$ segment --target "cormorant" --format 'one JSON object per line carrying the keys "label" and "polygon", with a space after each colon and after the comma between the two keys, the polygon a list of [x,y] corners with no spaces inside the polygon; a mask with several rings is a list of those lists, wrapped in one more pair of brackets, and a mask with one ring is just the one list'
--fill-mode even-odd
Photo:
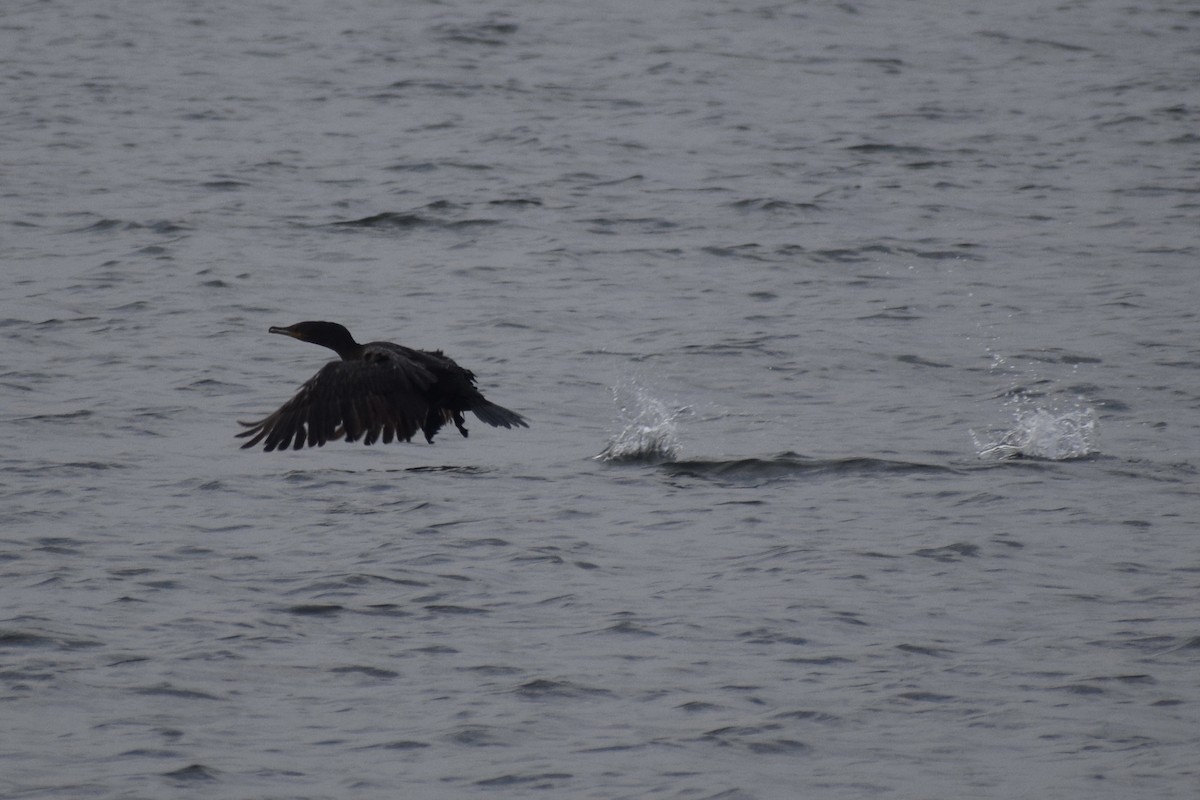
{"label": "cormorant", "polygon": [[436,432],[451,420],[464,437],[468,436],[462,412],[469,411],[486,424],[496,427],[529,427],[523,416],[487,401],[475,386],[475,375],[439,351],[422,351],[387,342],[356,343],[349,331],[340,324],[323,321],[305,321],[286,327],[269,327],[269,333],[281,334],[335,350],[341,359],[327,363],[281,408],[258,422],[239,422],[249,429],[236,435],[252,438],[241,447],[250,448],[262,441],[266,451],[321,445],[344,436],[349,443],[361,438],[367,446],[381,438],[385,444],[397,440],[408,441],[420,429],[430,444]]}

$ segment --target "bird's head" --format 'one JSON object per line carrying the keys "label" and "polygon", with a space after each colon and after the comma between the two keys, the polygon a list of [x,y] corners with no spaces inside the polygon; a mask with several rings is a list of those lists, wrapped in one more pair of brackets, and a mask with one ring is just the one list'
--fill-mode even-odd
{"label": "bird's head", "polygon": [[306,321],[284,327],[278,326],[269,327],[269,333],[286,335],[299,340],[320,345],[334,350],[344,357],[357,350],[359,346],[345,327],[336,323],[324,321]]}

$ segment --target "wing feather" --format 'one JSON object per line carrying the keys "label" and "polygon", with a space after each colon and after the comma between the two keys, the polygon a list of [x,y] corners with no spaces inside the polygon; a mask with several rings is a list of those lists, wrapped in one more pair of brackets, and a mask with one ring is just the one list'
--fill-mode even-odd
{"label": "wing feather", "polygon": [[241,447],[250,449],[261,442],[266,451],[322,445],[341,436],[351,442],[363,438],[364,444],[374,443],[382,436],[385,443],[394,439],[409,441],[428,412],[427,390],[436,380],[430,369],[398,352],[381,351],[364,360],[333,361],[323,367],[275,412],[256,422],[242,423],[247,429],[237,436],[250,439]]}

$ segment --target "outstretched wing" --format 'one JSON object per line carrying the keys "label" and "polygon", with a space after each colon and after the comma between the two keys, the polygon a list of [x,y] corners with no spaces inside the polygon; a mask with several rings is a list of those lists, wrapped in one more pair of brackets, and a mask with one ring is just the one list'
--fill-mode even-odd
{"label": "outstretched wing", "polygon": [[377,357],[368,360],[334,361],[327,364],[278,410],[258,422],[240,423],[248,428],[237,436],[251,438],[241,447],[250,448],[263,441],[265,451],[321,445],[341,437],[350,442],[362,439],[368,446],[380,438],[386,443],[398,440],[408,441],[420,428],[428,413],[427,390],[435,381],[433,374],[420,364],[402,357]]}

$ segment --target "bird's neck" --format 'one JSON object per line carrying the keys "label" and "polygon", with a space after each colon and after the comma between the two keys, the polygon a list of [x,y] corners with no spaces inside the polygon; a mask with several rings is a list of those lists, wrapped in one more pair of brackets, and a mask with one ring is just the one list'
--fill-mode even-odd
{"label": "bird's neck", "polygon": [[360,360],[363,358],[364,345],[353,342],[345,344],[326,345],[335,351],[345,361]]}

